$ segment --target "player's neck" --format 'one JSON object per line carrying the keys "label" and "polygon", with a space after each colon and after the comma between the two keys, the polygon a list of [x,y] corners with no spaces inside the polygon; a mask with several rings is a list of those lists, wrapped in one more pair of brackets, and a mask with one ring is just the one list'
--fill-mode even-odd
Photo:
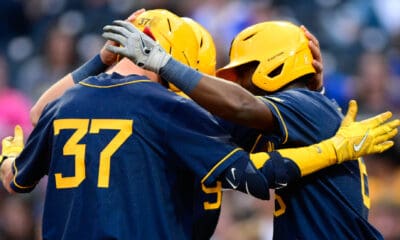
{"label": "player's neck", "polygon": [[106,72],[108,73],[112,73],[114,72],[124,76],[127,76],[133,74],[141,75],[145,75],[145,73],[143,69],[137,66],[132,62],[129,60],[125,58],[124,58]]}
{"label": "player's neck", "polygon": [[119,74],[123,76],[126,76],[134,74],[138,75],[145,76],[151,80],[156,82],[160,82],[160,80],[157,74],[143,69],[139,67],[132,62],[128,59],[124,58],[119,62],[108,70],[109,71],[106,72],[110,74],[114,72]]}

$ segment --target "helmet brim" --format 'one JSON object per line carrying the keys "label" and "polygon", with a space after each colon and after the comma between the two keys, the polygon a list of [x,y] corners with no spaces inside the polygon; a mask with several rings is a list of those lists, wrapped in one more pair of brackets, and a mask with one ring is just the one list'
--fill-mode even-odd
{"label": "helmet brim", "polygon": [[235,62],[231,62],[225,66],[221,68],[217,69],[216,74],[217,77],[225,79],[234,81],[236,77],[235,68],[245,64],[249,62],[243,62],[233,61]]}

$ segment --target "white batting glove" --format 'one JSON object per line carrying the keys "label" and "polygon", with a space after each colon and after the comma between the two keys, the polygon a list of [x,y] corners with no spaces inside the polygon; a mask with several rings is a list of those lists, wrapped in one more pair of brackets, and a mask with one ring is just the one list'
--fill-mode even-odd
{"label": "white batting glove", "polygon": [[107,45],[106,47],[109,51],[123,56],[128,58],[140,67],[158,73],[161,68],[166,65],[166,64],[171,57],[160,45],[129,22],[120,20],[113,21],[113,25],[108,25],[103,28],[104,32],[102,35],[106,39],[114,41],[120,44],[120,46]]}

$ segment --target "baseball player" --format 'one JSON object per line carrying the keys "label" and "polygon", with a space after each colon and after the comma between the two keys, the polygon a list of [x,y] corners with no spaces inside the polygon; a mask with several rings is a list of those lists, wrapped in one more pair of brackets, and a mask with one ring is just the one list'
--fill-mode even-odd
{"label": "baseball player", "polygon": [[[233,41],[230,53],[232,62],[220,70],[217,75],[228,78],[245,87],[249,92],[231,83],[199,73],[174,60],[155,42],[130,24],[122,21],[116,21],[114,26],[106,26],[104,37],[119,42],[121,46],[110,46],[109,50],[128,57],[140,66],[158,73],[164,79],[172,83],[212,113],[222,117],[250,127],[246,129],[235,124],[223,124],[233,136],[235,142],[242,141],[241,146],[250,151],[258,151],[267,146],[271,149],[283,147],[304,146],[321,140],[332,135],[340,125],[341,115],[336,105],[320,93],[307,90],[309,76],[315,73],[312,63],[312,57],[304,32],[298,27],[286,22],[272,22],[260,23],[242,31]],[[382,238],[379,232],[369,224],[367,218],[369,203],[366,167],[362,160],[358,159],[339,166],[335,166],[314,174],[294,184],[283,182],[281,187],[277,190],[274,229],[274,239],[285,239],[308,238],[315,239],[341,239],[345,238],[378,239]],[[363,138],[353,146],[356,151],[364,144]],[[317,221],[327,222],[332,224],[313,224]],[[343,225],[337,225],[338,219],[342,219]],[[308,164],[317,160],[309,157]],[[263,96],[256,99],[251,93]],[[370,131],[366,131],[362,136],[367,137]],[[399,124],[397,119],[393,124]]]}
{"label": "baseball player", "polygon": [[[79,76],[79,74],[75,74],[77,73],[73,74],[73,77]],[[207,188],[208,190],[205,191],[209,191],[209,189],[211,189],[211,191],[213,191],[212,188]],[[194,61],[193,63],[192,63],[194,67],[195,65]],[[188,36],[190,36],[189,34]],[[142,20],[141,19],[141,21],[142,21]],[[144,20],[143,19],[143,21],[144,21]],[[185,36],[186,36],[186,35],[185,34]],[[190,52],[190,51],[189,50],[189,52]],[[102,60],[103,60],[103,59],[102,58]],[[122,64],[122,63],[121,62],[121,64]]]}

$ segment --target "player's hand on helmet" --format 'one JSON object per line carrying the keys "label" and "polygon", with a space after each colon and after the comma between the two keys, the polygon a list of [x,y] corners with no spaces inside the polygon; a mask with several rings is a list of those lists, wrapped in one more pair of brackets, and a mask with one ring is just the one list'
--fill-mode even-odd
{"label": "player's hand on helmet", "polygon": [[134,25],[129,22],[120,20],[115,20],[112,25],[108,25],[103,28],[104,32],[102,37],[117,42],[120,46],[107,45],[106,49],[116,54],[119,54],[128,58],[140,67],[158,73],[161,68],[166,64],[171,57],[159,44],[141,31],[134,27]]}
{"label": "player's hand on helmet", "polygon": [[398,133],[397,127],[400,125],[400,120],[396,119],[389,122],[388,120],[392,117],[392,112],[386,112],[359,122],[355,121],[358,109],[356,101],[351,100],[349,104],[349,109],[338,131],[335,136],[328,140],[332,143],[336,153],[338,163],[348,160],[356,159],[364,155],[378,153],[380,153],[392,147],[394,143],[391,139]]}
{"label": "player's hand on helmet", "polygon": [[24,135],[21,126],[17,125],[16,125],[14,129],[14,136],[10,136],[3,138],[2,143],[2,154],[0,160],[0,165],[5,159],[10,158],[16,158],[24,148]]}
{"label": "player's hand on helmet", "polygon": [[[108,50],[107,47],[109,45],[116,46],[120,45],[116,42],[111,40],[108,40],[102,48],[100,52],[100,56],[103,63],[109,66],[110,66],[117,62],[119,58],[117,54]],[[145,12],[145,8],[141,8],[132,13],[126,20],[129,21],[134,21],[138,16],[144,12]]]}
{"label": "player's hand on helmet", "polygon": [[316,72],[313,79],[308,83],[308,88],[311,90],[321,90],[323,86],[323,61],[320,47],[318,39],[304,26],[302,24],[301,28],[304,32],[306,36],[309,41],[309,47],[311,51],[313,58],[312,64]]}

